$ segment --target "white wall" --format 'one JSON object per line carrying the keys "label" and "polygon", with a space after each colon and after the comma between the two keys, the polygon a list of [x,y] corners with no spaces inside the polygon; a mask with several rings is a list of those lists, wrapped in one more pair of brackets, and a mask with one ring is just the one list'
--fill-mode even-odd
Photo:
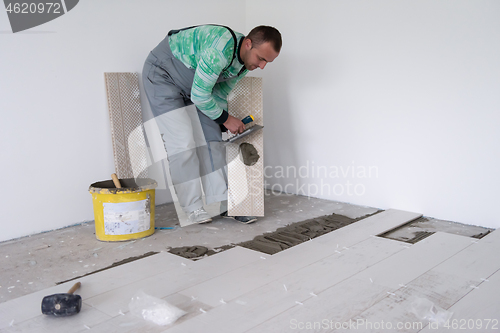
{"label": "white wall", "polygon": [[[495,0],[427,0],[411,1],[389,0],[322,0],[308,1],[286,0],[271,1],[255,0],[246,4],[247,29],[260,24],[274,25],[282,32],[284,44],[281,55],[260,74],[264,77],[265,139],[265,161],[270,189],[285,189],[289,192],[383,208],[394,208],[420,212],[428,216],[483,226],[500,227],[500,220],[496,211],[500,181],[499,126],[500,120],[500,2]],[[303,177],[294,178],[291,168],[287,179],[280,171],[280,166],[301,169]],[[327,177],[317,177],[318,167],[328,168]],[[341,168],[349,175],[344,178]],[[339,169],[338,177],[332,171]]]}
{"label": "white wall", "polygon": [[[87,190],[91,183],[110,178],[114,166],[103,72],[141,72],[146,56],[164,37],[170,29],[205,23],[221,23],[243,32],[245,27],[244,1],[224,0],[204,1],[200,0],[178,1],[162,0],[132,1],[109,0],[103,1],[83,0],[71,11],[57,19],[24,32],[12,34],[5,9],[0,11],[0,110],[2,115],[0,149],[2,157],[0,167],[3,178],[0,194],[1,228],[0,241],[49,230],[93,219],[91,196]],[[142,101],[147,113],[147,100]]]}

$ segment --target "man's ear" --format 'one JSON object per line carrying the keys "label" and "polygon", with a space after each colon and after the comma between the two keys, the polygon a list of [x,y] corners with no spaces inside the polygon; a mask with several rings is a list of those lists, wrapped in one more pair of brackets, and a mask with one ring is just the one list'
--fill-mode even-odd
{"label": "man's ear", "polygon": [[245,38],[244,44],[245,42],[245,46],[247,49],[251,49],[252,47],[252,42],[249,38]]}

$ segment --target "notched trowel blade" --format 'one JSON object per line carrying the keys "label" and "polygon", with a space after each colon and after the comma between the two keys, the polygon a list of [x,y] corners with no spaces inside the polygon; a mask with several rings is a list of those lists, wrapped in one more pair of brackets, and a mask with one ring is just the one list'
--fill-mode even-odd
{"label": "notched trowel blade", "polygon": [[255,125],[247,129],[241,133],[230,138],[222,141],[225,144],[236,143],[234,142],[238,141],[243,138],[264,128],[264,126],[259,125]]}

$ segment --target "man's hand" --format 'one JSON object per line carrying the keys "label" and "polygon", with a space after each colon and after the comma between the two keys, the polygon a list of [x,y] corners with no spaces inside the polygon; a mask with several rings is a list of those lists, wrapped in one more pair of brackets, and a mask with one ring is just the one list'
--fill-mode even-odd
{"label": "man's hand", "polygon": [[235,134],[243,132],[245,130],[245,126],[242,122],[242,121],[230,115],[226,121],[223,125],[232,133]]}

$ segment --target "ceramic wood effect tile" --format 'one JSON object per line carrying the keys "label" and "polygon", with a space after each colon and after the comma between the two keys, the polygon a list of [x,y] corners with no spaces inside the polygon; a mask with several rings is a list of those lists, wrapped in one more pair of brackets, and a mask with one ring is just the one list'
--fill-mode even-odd
{"label": "ceramic wood effect tile", "polygon": [[369,280],[371,278],[376,283],[386,286],[395,290],[400,288],[400,284],[405,285],[419,276],[443,262],[465,248],[471,245],[470,239],[471,238],[438,232],[413,245],[404,251],[392,256],[372,267],[356,275],[357,278]]}
{"label": "ceramic wood effect tile", "polygon": [[[397,242],[379,238],[370,238],[348,250],[333,255],[309,265],[249,292],[213,309],[204,317],[192,322],[187,322],[172,330],[181,332],[182,330],[193,331],[200,325],[207,327],[214,331],[220,332],[239,331],[243,332],[287,310],[312,297],[316,297],[331,286],[337,284],[360,271],[404,249]],[[271,266],[276,264],[271,261],[265,261]],[[312,248],[304,252],[315,253]],[[251,278],[257,279],[258,275]]]}
{"label": "ceramic wood effect tile", "polygon": [[162,252],[158,254],[115,267],[107,270],[56,286],[9,301],[0,304],[0,329],[8,327],[12,320],[16,323],[20,323],[40,315],[41,311],[40,307],[43,297],[57,293],[64,293],[68,291],[76,281],[80,281],[83,285],[75,293],[81,296],[84,301],[95,296],[126,285],[169,270],[174,266],[178,266],[182,263],[191,263],[191,261],[169,253]]}
{"label": "ceramic wood effect tile", "polygon": [[142,127],[142,111],[140,101],[140,95],[138,77],[138,73],[105,73],[105,80],[109,114],[111,125],[111,131],[116,172],[119,178],[147,178],[147,173],[146,145]]}
{"label": "ceramic wood effect tile", "polygon": [[[263,129],[246,138],[242,139],[236,143],[227,146],[228,178],[228,211],[230,216],[264,216],[264,185],[263,162],[264,151],[263,150]],[[245,77],[239,81],[228,98],[228,103],[229,113],[236,118],[242,119],[250,115],[254,115],[254,121],[246,126],[249,127],[255,124],[264,125],[262,94],[262,78],[254,77]],[[245,142],[254,146],[257,152],[260,157],[254,165],[248,166],[243,163],[240,151],[240,145]]]}
{"label": "ceramic wood effect tile", "polygon": [[131,314],[128,310],[122,312],[122,314],[96,326],[91,329],[92,332],[99,332],[106,333],[110,332],[131,333],[141,332],[142,333],[147,333],[162,332],[170,328],[181,324],[186,321],[189,321],[199,315],[203,315],[203,313],[200,309],[204,311],[210,311],[211,308],[207,305],[182,295],[174,294],[162,298],[170,304],[188,313],[187,314],[178,319],[174,324],[165,326],[160,326]]}
{"label": "ceramic wood effect tile", "polygon": [[[214,307],[218,305],[220,298],[231,300],[250,291],[281,277],[285,276],[303,267],[337,252],[335,239],[332,235],[328,238],[323,237],[342,231],[341,239],[348,239],[348,243],[344,240],[344,244],[352,245],[364,239],[368,238],[372,231],[383,231],[406,222],[419,214],[390,210],[365,219],[310,241],[280,252],[270,257],[265,261],[258,261],[219,277],[182,291],[183,295],[198,297],[201,301]],[[354,225],[366,220],[365,224],[369,230],[363,232],[363,236],[347,236],[352,228],[359,229]],[[304,251],[309,247],[314,248],[310,252]],[[389,222],[383,219],[386,215]]]}
{"label": "ceramic wood effect tile", "polygon": [[[482,283],[452,306],[448,310],[453,312],[449,328],[444,328],[443,331],[458,332],[500,332],[500,271],[497,271]],[[421,332],[435,332],[436,330],[427,325]]]}
{"label": "ceramic wood effect tile", "polygon": [[[399,304],[395,291],[403,287],[390,281],[399,281],[406,282],[424,273],[438,263],[455,253],[470,245],[469,240],[464,237],[438,233],[429,238],[427,244],[420,246],[414,245],[410,248],[398,252],[344,281],[348,283],[355,281],[362,281],[360,288],[365,291],[359,294],[355,291],[350,291],[348,297],[341,297],[342,293],[337,293],[339,285],[343,293],[342,282],[321,293],[317,293],[320,301],[329,295],[336,300],[331,300],[329,306],[324,305],[329,310],[324,310],[322,305],[315,306],[308,310],[291,310],[283,313],[269,321],[256,327],[254,331],[256,332],[260,329],[276,330],[280,323],[295,320],[306,325],[315,325],[319,327],[316,331],[326,330],[329,324],[329,329],[342,329],[342,325],[356,324],[356,331],[374,331],[372,326],[366,326],[371,324],[380,325],[382,320],[396,325],[398,321],[398,316],[387,318],[386,315],[395,313],[394,308]],[[381,304],[390,304],[391,308],[381,312],[377,312],[372,315],[364,316],[372,310]],[[421,266],[416,258],[426,258],[428,253],[434,253],[432,260]],[[442,249],[448,247],[452,248],[448,252]],[[417,265],[419,269],[413,269],[413,265]],[[339,300],[339,308],[334,307]],[[409,310],[403,309],[405,313]],[[379,294],[378,291],[385,291]]]}
{"label": "ceramic wood effect tile", "polygon": [[[14,322],[12,326],[4,329],[2,332],[34,332],[73,333],[86,331],[91,327],[111,319],[111,317],[101,312],[86,305],[82,305],[82,308],[79,314],[67,317],[57,317],[44,315],[39,312],[39,315],[28,320],[18,323]],[[22,312],[22,307],[17,310]]]}
{"label": "ceramic wood effect tile", "polygon": [[338,323],[342,323],[348,321],[351,317],[376,303],[387,296],[389,288],[355,278],[351,278],[339,283],[319,294],[315,297],[313,296],[288,310],[270,319],[255,326],[246,332],[288,332],[292,331],[317,332],[328,332],[333,331]]}
{"label": "ceramic wood effect tile", "polygon": [[[421,323],[411,312],[411,297],[423,297],[455,313],[453,318],[466,320],[493,319],[500,313],[498,291],[500,287],[500,260],[496,254],[500,249],[500,241],[495,241],[495,232],[480,240],[439,232],[414,245],[373,236],[418,217],[420,214],[389,210],[271,256],[238,247],[195,262],[167,253],[162,253],[82,278],[83,287],[78,293],[84,298],[84,308],[79,315],[55,321],[40,314],[39,306],[44,295],[68,290],[72,282],[0,304],[1,332],[185,332],[279,332],[302,331],[312,332],[335,331],[354,331],[337,329],[342,323],[359,322],[358,331],[388,331],[366,326],[379,324],[383,320],[394,325],[398,323]],[[130,298],[140,287],[187,311],[188,315],[169,327],[156,326],[131,315],[128,310]],[[389,331],[416,332],[421,329],[402,329]],[[421,332],[436,331],[425,327]]]}
{"label": "ceramic wood effect tile", "polygon": [[[467,277],[461,276],[460,271],[464,272],[463,260],[474,244],[470,242],[471,238],[438,232],[425,240],[417,243],[409,249],[394,256],[381,265],[373,267],[376,271],[369,270],[355,276],[360,279],[364,275],[372,273],[374,282],[392,287],[389,296],[353,318],[354,321],[379,324],[383,321],[394,327],[401,326],[397,331],[404,332],[418,332],[428,323],[420,319],[412,313],[413,303],[417,297],[428,299],[438,306],[446,308],[469,292],[471,288]],[[376,273],[382,271],[388,267],[398,267],[397,272],[393,270],[381,275]],[[454,250],[455,254],[444,260],[442,260]],[[369,332],[371,327],[365,328],[359,332]],[[399,288],[395,285],[396,279],[400,280]],[[447,271],[442,271],[441,266],[446,267]],[[405,261],[401,262],[403,254]]]}
{"label": "ceramic wood effect tile", "polygon": [[[148,294],[159,298],[163,298],[178,291],[188,288],[226,273],[255,261],[260,260],[261,254],[252,250],[240,247],[236,247],[211,256],[198,261],[192,261],[176,263],[163,273],[155,275],[115,289],[107,291],[93,297],[84,299],[84,302],[109,315],[114,317],[123,312],[127,311],[130,300],[137,291],[141,290]],[[186,295],[190,300],[192,295]]]}
{"label": "ceramic wood effect tile", "polygon": [[315,241],[319,243],[329,243],[338,244],[342,247],[346,246],[347,247],[365,239],[368,237],[373,237],[377,235],[418,218],[423,214],[391,209],[386,210],[339,229],[316,238]]}

